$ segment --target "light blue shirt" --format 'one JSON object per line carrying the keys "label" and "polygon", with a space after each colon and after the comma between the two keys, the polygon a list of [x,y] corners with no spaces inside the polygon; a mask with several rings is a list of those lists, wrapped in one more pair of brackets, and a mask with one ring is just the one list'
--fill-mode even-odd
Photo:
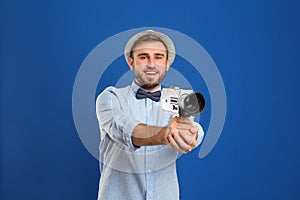
{"label": "light blue shirt", "polygon": [[[98,200],[148,200],[152,199],[157,200],[175,200],[179,199],[179,188],[176,167],[176,163],[179,153],[166,145],[145,146],[137,147],[132,144],[131,137],[134,127],[141,123],[146,124],[151,126],[166,127],[173,116],[173,113],[165,111],[160,107],[160,103],[147,98],[143,99],[136,99],[135,94],[139,87],[134,83],[124,88],[107,87],[98,97],[96,103],[96,111],[101,133],[100,140],[100,168],[101,174],[99,187]],[[203,138],[204,133],[200,125],[195,122],[199,129],[197,142],[200,144]]]}

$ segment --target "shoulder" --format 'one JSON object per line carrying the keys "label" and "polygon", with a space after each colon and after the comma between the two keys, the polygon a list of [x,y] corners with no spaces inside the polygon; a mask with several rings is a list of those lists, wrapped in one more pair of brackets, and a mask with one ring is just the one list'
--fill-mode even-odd
{"label": "shoulder", "polygon": [[121,88],[117,88],[113,86],[108,86],[110,87],[105,88],[102,93],[101,92],[99,96],[105,94],[109,94],[122,95],[126,95],[132,91],[130,90],[132,90],[130,86],[123,87]]}
{"label": "shoulder", "polygon": [[113,86],[110,86],[106,88],[97,96],[97,100],[96,101],[98,102],[109,98],[110,99],[114,97],[121,98],[129,95],[133,92],[132,91],[130,86],[128,86],[121,88],[117,88]]}

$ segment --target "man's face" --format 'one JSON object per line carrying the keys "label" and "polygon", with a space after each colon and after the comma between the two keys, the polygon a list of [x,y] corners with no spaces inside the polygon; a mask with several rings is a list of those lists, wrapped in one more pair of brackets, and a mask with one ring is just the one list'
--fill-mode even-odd
{"label": "man's face", "polygon": [[159,85],[162,81],[164,79],[165,75],[169,68],[169,61],[167,58],[167,51],[165,47],[162,43],[157,41],[151,42],[150,41],[142,43],[135,47],[133,51],[132,58],[129,58],[128,62],[131,70],[133,70],[135,77],[135,81],[138,85],[147,90],[151,91],[159,87]]}

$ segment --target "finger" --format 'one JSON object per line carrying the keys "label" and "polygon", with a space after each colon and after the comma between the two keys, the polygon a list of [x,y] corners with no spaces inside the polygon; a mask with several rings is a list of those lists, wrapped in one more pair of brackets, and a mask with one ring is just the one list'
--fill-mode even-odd
{"label": "finger", "polygon": [[194,134],[198,133],[199,129],[197,126],[193,126],[188,130],[193,134]]}
{"label": "finger", "polygon": [[189,130],[193,127],[189,124],[179,124],[177,128],[180,130]]}
{"label": "finger", "polygon": [[169,144],[174,150],[184,153],[185,151],[185,150],[180,148],[172,136],[173,135],[168,135],[168,138],[167,136],[169,143]]}
{"label": "finger", "polygon": [[181,138],[189,147],[190,148],[192,148],[196,146],[197,145],[196,136],[191,134],[192,133],[186,132],[184,132],[180,131],[179,134]]}
{"label": "finger", "polygon": [[188,149],[184,152],[186,153],[191,152],[193,148],[189,148],[191,149]]}
{"label": "finger", "polygon": [[180,132],[177,134],[172,134],[173,138],[178,146],[182,149],[185,150],[190,149],[191,146],[181,137]]}

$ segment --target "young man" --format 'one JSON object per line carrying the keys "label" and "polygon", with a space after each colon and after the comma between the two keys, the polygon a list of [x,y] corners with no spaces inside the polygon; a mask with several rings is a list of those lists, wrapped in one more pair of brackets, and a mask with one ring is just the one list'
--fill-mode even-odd
{"label": "young man", "polygon": [[176,170],[176,159],[179,152],[185,153],[190,151],[201,143],[204,134],[201,126],[197,123],[192,121],[188,118],[178,117],[174,117],[172,113],[162,110],[159,99],[160,97],[161,83],[174,60],[175,56],[175,48],[173,43],[169,37],[162,33],[151,30],[146,30],[135,35],[128,41],[124,52],[125,58],[131,70],[133,71],[135,78],[131,85],[123,88],[108,87],[97,97],[96,108],[101,133],[100,152],[100,165],[101,175],[99,189],[98,200],[140,200],[144,199],[167,200],[174,200],[179,199],[179,191],[178,180]]}

